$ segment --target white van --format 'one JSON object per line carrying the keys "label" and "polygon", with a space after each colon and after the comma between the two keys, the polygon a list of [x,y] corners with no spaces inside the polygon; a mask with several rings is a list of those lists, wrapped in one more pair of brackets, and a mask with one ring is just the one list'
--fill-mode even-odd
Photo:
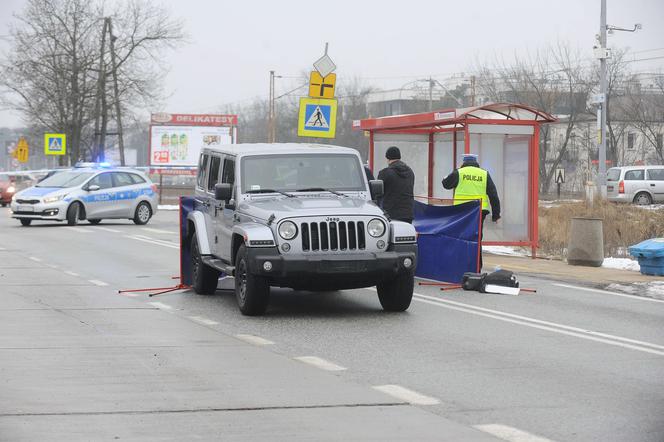
{"label": "white van", "polygon": [[664,165],[658,165],[654,166],[630,166],[610,168],[607,172],[607,193],[609,201],[620,202],[631,202],[641,205],[646,205],[664,202]]}

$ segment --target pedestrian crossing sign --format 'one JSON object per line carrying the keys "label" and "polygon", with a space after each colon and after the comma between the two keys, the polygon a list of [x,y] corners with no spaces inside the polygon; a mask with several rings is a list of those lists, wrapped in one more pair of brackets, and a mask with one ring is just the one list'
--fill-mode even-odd
{"label": "pedestrian crossing sign", "polygon": [[44,149],[45,155],[66,155],[66,134],[59,134],[47,133],[44,137]]}
{"label": "pedestrian crossing sign", "polygon": [[328,138],[335,138],[336,124],[337,102],[335,99],[301,98],[300,102],[298,124],[298,136],[305,137]]}

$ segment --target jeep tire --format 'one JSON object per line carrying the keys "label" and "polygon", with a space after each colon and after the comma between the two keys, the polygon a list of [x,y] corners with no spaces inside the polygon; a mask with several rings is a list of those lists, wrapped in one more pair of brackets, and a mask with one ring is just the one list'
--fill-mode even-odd
{"label": "jeep tire", "polygon": [[27,219],[23,218],[19,220],[22,226],[26,226],[26,227],[31,225],[32,220],[31,219]]}
{"label": "jeep tire", "polygon": [[377,285],[377,290],[380,303],[385,311],[396,312],[402,312],[408,309],[412,299],[414,287],[414,275],[409,272],[403,272],[393,279]]}
{"label": "jeep tire", "polygon": [[250,273],[247,258],[247,250],[245,245],[241,245],[237,253],[235,263],[235,293],[239,309],[243,315],[250,316],[256,316],[264,314],[267,308],[269,301],[270,287],[267,280],[263,277],[256,275]]}
{"label": "jeep tire", "polygon": [[190,246],[191,260],[192,282],[194,290],[197,294],[211,295],[215,293],[217,288],[220,275],[219,271],[205,264],[202,259],[199,246],[195,232],[192,237]]}

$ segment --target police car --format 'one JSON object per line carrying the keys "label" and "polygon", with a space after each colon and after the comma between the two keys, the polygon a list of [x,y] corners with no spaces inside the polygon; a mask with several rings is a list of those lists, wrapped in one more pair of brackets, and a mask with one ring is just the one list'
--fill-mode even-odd
{"label": "police car", "polygon": [[143,173],[135,169],[103,167],[99,165],[86,164],[81,167],[63,170],[43,180],[36,185],[15,194],[11,203],[12,217],[18,219],[23,226],[29,226],[33,220],[58,221],[66,221],[68,225],[75,225],[81,220],[86,220],[92,224],[98,224],[103,219],[130,219],[140,225],[146,224],[157,210],[158,200],[156,185]]}

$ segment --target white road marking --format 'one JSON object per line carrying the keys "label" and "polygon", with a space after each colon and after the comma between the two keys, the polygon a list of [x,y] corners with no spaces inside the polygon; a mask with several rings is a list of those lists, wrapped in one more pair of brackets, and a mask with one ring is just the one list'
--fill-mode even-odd
{"label": "white road marking", "polygon": [[0,251],[3,251],[8,250],[6,248],[2,247],[0,247]]}
{"label": "white road marking", "polygon": [[374,386],[372,388],[414,405],[435,405],[441,403],[438,399],[428,396],[422,394],[399,385],[389,384],[388,385]]}
{"label": "white road marking", "polygon": [[602,333],[569,326],[508,313],[457,302],[445,300],[429,296],[418,294],[414,294],[414,300],[420,302],[440,307],[472,314],[539,329],[593,341],[658,355],[664,356],[664,346]]}
{"label": "white road marking", "polygon": [[93,233],[92,231],[87,229],[83,227],[66,226],[62,227],[62,228],[74,231],[80,233]]}
{"label": "white road marking", "polygon": [[140,229],[143,230],[156,233],[170,234],[174,235],[178,233],[177,232],[153,228],[148,227],[144,227]]}
{"label": "white road marking", "polygon": [[664,300],[627,294],[619,293],[598,289],[589,288],[572,285],[560,283],[554,283],[551,285],[579,290],[585,291],[616,296],[621,297],[629,298],[644,301],[651,302],[664,303]]}
{"label": "white road marking", "polygon": [[99,280],[91,279],[90,278],[89,282],[98,286],[108,286],[109,284],[105,282]]}
{"label": "white road marking", "polygon": [[30,256],[29,259],[35,262],[42,262],[42,259],[32,256]]}
{"label": "white road marking", "polygon": [[123,233],[120,231],[115,229],[104,227],[98,226],[94,228],[96,229],[94,230],[101,230],[113,233]]}
{"label": "white road marking", "polygon": [[295,357],[294,359],[299,361],[305,363],[327,371],[341,371],[346,370],[346,368],[333,363],[324,359],[314,356],[304,356],[300,357]]}
{"label": "white road marking", "polygon": [[269,345],[274,345],[274,342],[263,338],[258,336],[247,334],[236,334],[235,337],[246,342],[256,345],[260,346]]}
{"label": "white road marking", "polygon": [[156,301],[152,302],[149,302],[147,303],[159,309],[166,310],[172,310],[173,308],[173,307],[167,304],[166,304]]}
{"label": "white road marking", "polygon": [[71,276],[78,277],[81,275],[77,273],[69,270],[66,270],[63,272]]}
{"label": "white road marking", "polygon": [[119,294],[126,297],[137,297],[140,295],[136,293],[124,292]]}
{"label": "white road marking", "polygon": [[553,442],[552,440],[532,434],[516,428],[501,424],[486,424],[482,425],[475,425],[474,428],[502,439],[511,442]]}
{"label": "white road marking", "polygon": [[58,269],[59,268],[58,266],[53,264],[47,264],[49,263],[45,264],[47,266],[54,269]]}
{"label": "white road marking", "polygon": [[204,317],[198,316],[188,316],[188,318],[194,321],[204,325],[215,325],[219,324],[219,322],[208,319]]}
{"label": "white road marking", "polygon": [[175,249],[180,249],[179,245],[168,242],[167,241],[159,240],[144,236],[140,235],[128,235],[125,237],[132,239],[156,245],[158,245]]}

